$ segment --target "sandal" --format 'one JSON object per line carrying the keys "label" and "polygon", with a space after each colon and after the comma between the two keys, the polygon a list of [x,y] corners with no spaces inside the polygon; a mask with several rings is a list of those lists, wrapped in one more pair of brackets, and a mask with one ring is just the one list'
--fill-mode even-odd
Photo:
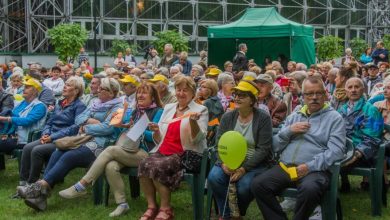
{"label": "sandal", "polygon": [[158,213],[157,216],[161,214],[159,213],[163,213],[167,216],[165,218],[157,217],[156,216],[155,220],[173,220],[174,218],[173,208],[163,209],[160,208]]}
{"label": "sandal", "polygon": [[158,213],[158,208],[156,207],[157,208],[152,208],[148,207],[148,208],[145,212],[141,217],[140,220],[142,219],[147,220],[154,220]]}

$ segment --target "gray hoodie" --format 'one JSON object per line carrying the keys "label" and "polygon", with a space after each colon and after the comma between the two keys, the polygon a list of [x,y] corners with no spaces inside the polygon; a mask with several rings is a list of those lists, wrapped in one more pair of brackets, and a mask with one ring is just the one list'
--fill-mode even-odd
{"label": "gray hoodie", "polygon": [[[346,130],[344,121],[340,114],[327,104],[321,110],[309,116],[306,114],[307,106],[303,106],[300,110],[291,114],[287,119],[283,127],[278,134],[273,137],[273,148],[275,152],[281,152],[280,157],[280,161],[287,165],[298,165],[306,163],[310,172],[327,170],[333,163],[342,159],[346,151]],[[291,125],[297,122],[306,122],[309,121],[311,128],[304,134],[293,134],[290,129]]]}

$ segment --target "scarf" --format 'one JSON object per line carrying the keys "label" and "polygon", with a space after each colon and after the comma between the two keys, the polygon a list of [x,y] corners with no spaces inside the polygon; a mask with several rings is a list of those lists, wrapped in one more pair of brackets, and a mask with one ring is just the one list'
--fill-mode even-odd
{"label": "scarf", "polygon": [[146,112],[146,110],[152,109],[157,107],[156,103],[154,101],[150,106],[146,107],[142,107],[137,104],[136,107],[133,120],[134,122],[134,123],[140,119],[142,115]]}
{"label": "scarf", "polygon": [[226,110],[229,106],[231,101],[233,100],[232,96],[225,96],[222,91],[219,91],[217,95],[220,100],[221,103],[224,109],[225,112]]}
{"label": "scarf", "polygon": [[333,95],[336,99],[338,101],[343,101],[347,99],[347,96],[345,88],[336,88],[334,91]]}
{"label": "scarf", "polygon": [[110,110],[114,106],[122,103],[123,102],[122,99],[118,98],[115,98],[111,100],[106,102],[102,103],[100,99],[96,99],[91,105],[91,112],[105,112]]}

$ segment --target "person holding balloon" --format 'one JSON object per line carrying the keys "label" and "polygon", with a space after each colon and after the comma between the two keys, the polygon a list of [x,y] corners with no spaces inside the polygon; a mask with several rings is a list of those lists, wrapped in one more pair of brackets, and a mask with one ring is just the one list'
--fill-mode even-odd
{"label": "person holding balloon", "polygon": [[[140,180],[140,184],[148,203],[148,208],[140,219],[143,220],[169,220],[174,219],[174,213],[170,203],[171,192],[178,188],[183,176],[183,163],[187,164],[190,163],[186,158],[186,154],[190,158],[194,158],[194,166],[200,165],[202,154],[206,146],[206,136],[208,121],[208,112],[205,106],[197,104],[193,101],[196,93],[196,85],[192,78],[187,76],[183,76],[178,78],[175,82],[175,88],[177,103],[172,103],[165,105],[163,113],[158,124],[150,122],[149,127],[153,134],[153,139],[157,146],[151,151],[151,155],[140,162],[138,170],[138,175]],[[156,191],[160,196],[160,208],[158,208],[156,197]]]}
{"label": "person holding balloon", "polygon": [[271,146],[272,142],[272,122],[268,113],[263,110],[256,108],[257,104],[257,99],[259,91],[255,84],[251,81],[241,80],[237,86],[233,88],[234,103],[235,109],[225,113],[222,117],[217,134],[218,152],[219,158],[216,164],[212,168],[208,176],[208,183],[216,200],[220,215],[220,219],[231,219],[231,211],[227,201],[227,194],[229,183],[235,183],[237,191],[237,201],[240,215],[244,216],[250,203],[254,198],[250,190],[250,185],[253,178],[267,170],[270,165],[270,160],[272,156]]}

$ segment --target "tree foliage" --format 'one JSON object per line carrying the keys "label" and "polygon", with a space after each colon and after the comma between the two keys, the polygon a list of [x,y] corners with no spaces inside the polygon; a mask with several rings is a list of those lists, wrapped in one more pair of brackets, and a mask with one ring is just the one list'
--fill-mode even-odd
{"label": "tree foliage", "polygon": [[168,43],[172,44],[174,48],[174,51],[178,51],[182,52],[183,51],[187,52],[189,48],[188,47],[188,38],[184,37],[183,35],[178,33],[179,32],[168,30],[170,31],[157,32],[155,36],[157,39],[152,42],[152,43],[159,54],[163,54],[164,45]]}
{"label": "tree foliage", "polygon": [[385,34],[383,38],[384,46],[386,49],[390,49],[390,34],[386,34],[386,36]]}
{"label": "tree foliage", "polygon": [[356,37],[351,40],[350,44],[352,51],[353,55],[355,58],[359,58],[365,51],[368,47],[368,46],[367,42],[363,39]]}
{"label": "tree foliage", "polygon": [[340,57],[342,56],[343,52],[343,41],[341,38],[330,35],[329,36],[325,36],[319,39],[317,43],[317,51],[319,60],[325,61]]}
{"label": "tree foliage", "polygon": [[55,47],[54,52],[58,55],[60,60],[67,62],[76,58],[79,52],[79,49],[84,46],[87,39],[88,35],[87,31],[78,24],[74,24],[68,23],[66,24],[61,24],[54,27],[48,30],[48,32],[50,39],[50,43]]}
{"label": "tree foliage", "polygon": [[111,57],[116,57],[118,53],[118,52],[122,52],[124,55],[127,48],[131,48],[132,52],[133,55],[137,54],[137,48],[135,45],[131,45],[124,40],[114,39],[112,42],[112,46],[109,51],[109,53]]}

